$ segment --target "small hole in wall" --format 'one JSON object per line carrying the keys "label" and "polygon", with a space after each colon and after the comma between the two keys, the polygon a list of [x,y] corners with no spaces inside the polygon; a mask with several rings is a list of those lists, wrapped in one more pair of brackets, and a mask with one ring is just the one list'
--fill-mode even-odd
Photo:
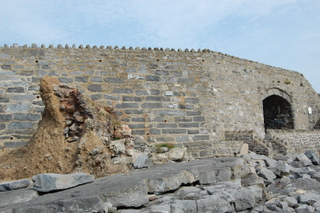
{"label": "small hole in wall", "polygon": [[145,134],[148,135],[149,135],[149,133]]}
{"label": "small hole in wall", "polygon": [[164,122],[167,122],[167,120],[164,120]]}
{"label": "small hole in wall", "polygon": [[37,63],[38,63],[38,60],[34,61]]}
{"label": "small hole in wall", "polygon": [[100,64],[102,61],[103,60],[99,60]]}
{"label": "small hole in wall", "polygon": [[10,137],[10,140],[13,140],[13,137]]}
{"label": "small hole in wall", "polygon": [[201,61],[204,62],[204,60]]}
{"label": "small hole in wall", "polygon": [[36,96],[37,99],[41,98],[39,97],[41,96]]}
{"label": "small hole in wall", "polygon": [[159,61],[159,59],[156,60]]}

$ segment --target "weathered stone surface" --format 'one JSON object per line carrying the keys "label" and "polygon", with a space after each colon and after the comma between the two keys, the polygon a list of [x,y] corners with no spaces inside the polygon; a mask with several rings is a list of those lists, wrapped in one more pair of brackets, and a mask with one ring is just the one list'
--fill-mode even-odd
{"label": "weathered stone surface", "polygon": [[0,192],[2,192],[14,190],[22,188],[25,188],[29,186],[31,182],[29,179],[24,179],[22,180],[13,181],[9,182],[1,183],[0,186]]}
{"label": "weathered stone surface", "polygon": [[151,160],[148,156],[144,154],[142,154],[138,155],[138,156],[134,163],[134,168],[136,169],[147,168],[151,166],[152,165],[153,165],[152,161]]}
{"label": "weathered stone surface", "polygon": [[306,156],[311,160],[313,164],[318,165],[320,164],[320,161],[319,156],[317,152],[313,150],[307,150],[305,153]]}
{"label": "weathered stone surface", "polygon": [[[30,200],[39,196],[37,192],[31,189],[18,189],[20,190],[16,190],[4,192],[0,192],[0,207],[2,207],[13,204],[20,203],[24,203]],[[2,212],[1,210],[0,208],[0,212]]]}
{"label": "weathered stone surface", "polygon": [[103,211],[108,212],[107,206],[104,206],[99,196],[95,195],[92,195],[92,196],[77,198],[58,201],[54,203],[58,208],[57,210],[60,212],[99,212]]}
{"label": "weathered stone surface", "polygon": [[34,183],[33,185],[33,189],[40,192],[47,192],[61,190],[73,187],[94,181],[94,177],[90,175],[84,173],[80,173],[65,175],[56,174],[50,173],[46,173],[48,174],[40,174],[35,176],[34,175],[32,179]]}
{"label": "weathered stone surface", "polygon": [[276,175],[270,170],[266,168],[263,168],[263,167],[259,169],[258,170],[257,174],[261,177],[262,177],[267,180],[274,180],[276,177]]}
{"label": "weathered stone surface", "polygon": [[168,156],[170,160],[175,161],[181,161],[183,160],[187,150],[184,148],[185,149],[176,147],[171,149],[170,149],[168,153]]}

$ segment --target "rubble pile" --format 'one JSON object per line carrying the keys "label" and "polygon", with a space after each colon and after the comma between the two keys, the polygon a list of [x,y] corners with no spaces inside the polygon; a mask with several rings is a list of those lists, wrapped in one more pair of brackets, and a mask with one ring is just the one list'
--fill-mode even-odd
{"label": "rubble pile", "polygon": [[187,212],[211,212],[220,213],[224,212],[259,213],[271,213],[275,212],[290,213],[315,213],[320,212],[320,173],[319,156],[317,152],[310,150],[300,154],[289,154],[272,158],[253,153],[245,154],[240,157],[228,158],[213,158],[150,166],[148,169],[140,169],[132,170],[127,174],[117,174],[93,180],[93,176],[81,173],[68,175],[46,174],[41,174],[33,177],[33,185],[29,179],[0,184],[0,212],[108,212],[133,213],[166,212],[170,213]]}

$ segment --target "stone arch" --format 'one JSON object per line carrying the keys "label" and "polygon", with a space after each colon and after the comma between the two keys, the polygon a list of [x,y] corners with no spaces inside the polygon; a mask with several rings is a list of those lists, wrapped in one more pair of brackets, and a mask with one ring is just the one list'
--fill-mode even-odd
{"label": "stone arch", "polygon": [[285,92],[281,90],[276,88],[271,88],[273,89],[269,89],[262,100],[263,106],[264,123],[265,129],[292,129],[294,128],[294,124],[293,113],[291,103],[291,97]]}
{"label": "stone arch", "polygon": [[291,96],[289,94],[282,90],[277,88],[271,88],[269,89],[263,94],[262,99],[263,100],[268,97],[274,95],[280,96],[281,97],[288,101],[289,103],[293,102],[291,100]]}

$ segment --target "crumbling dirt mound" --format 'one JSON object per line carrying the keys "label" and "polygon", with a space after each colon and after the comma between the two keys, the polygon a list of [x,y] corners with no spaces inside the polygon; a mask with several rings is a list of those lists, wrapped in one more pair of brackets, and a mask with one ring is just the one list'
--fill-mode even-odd
{"label": "crumbling dirt mound", "polygon": [[43,114],[37,130],[29,144],[25,147],[14,150],[4,150],[0,158],[0,182],[26,178],[30,178],[34,175],[42,173],[55,173],[64,174],[76,172],[86,172],[99,177],[114,173],[123,172],[128,170],[128,166],[124,164],[113,164],[108,146],[112,138],[117,138],[126,137],[111,108],[101,107],[90,101],[86,101],[82,94],[76,89],[61,85],[57,79],[47,76],[41,80],[40,87],[41,96],[45,106],[45,110]]}

